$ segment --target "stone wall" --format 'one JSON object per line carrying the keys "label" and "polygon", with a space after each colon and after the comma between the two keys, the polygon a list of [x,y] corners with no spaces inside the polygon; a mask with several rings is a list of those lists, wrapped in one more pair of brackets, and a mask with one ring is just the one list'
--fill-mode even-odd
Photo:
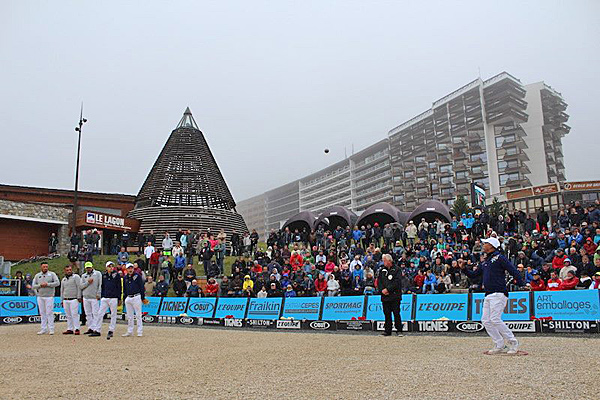
{"label": "stone wall", "polygon": [[[42,219],[61,221],[65,222],[69,222],[69,216],[71,212],[70,208],[45,205],[41,204],[17,202],[4,200],[0,200],[0,214]],[[58,231],[58,238],[59,242],[58,247],[58,252],[61,254],[66,254],[69,250],[69,229],[68,225],[60,225]]]}

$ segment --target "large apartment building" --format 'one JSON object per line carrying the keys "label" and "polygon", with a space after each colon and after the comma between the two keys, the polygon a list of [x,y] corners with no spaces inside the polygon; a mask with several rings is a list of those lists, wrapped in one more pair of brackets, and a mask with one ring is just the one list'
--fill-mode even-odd
{"label": "large apartment building", "polygon": [[244,217],[249,228],[256,229],[261,235],[273,229],[278,229],[288,218],[301,211],[309,210],[318,213],[330,206],[342,205],[359,214],[371,205],[381,201],[390,202],[404,211],[410,211],[426,199],[437,199],[451,206],[457,195],[469,196],[471,182],[485,186],[488,197],[496,195],[501,196],[509,190],[566,180],[561,138],[568,133],[566,105],[561,95],[543,82],[524,85],[510,74],[503,72],[487,80],[477,79],[434,102],[428,110],[389,131],[386,138],[347,158],[315,173],[262,194],[238,203],[237,209]]}

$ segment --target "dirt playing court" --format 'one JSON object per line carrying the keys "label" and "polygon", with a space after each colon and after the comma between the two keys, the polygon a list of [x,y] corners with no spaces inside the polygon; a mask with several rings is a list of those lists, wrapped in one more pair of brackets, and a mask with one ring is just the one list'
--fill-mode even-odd
{"label": "dirt playing court", "polygon": [[402,338],[357,334],[336,334],[170,327],[145,325],[144,337],[120,337],[126,326],[119,324],[114,339],[65,336],[58,334],[65,328],[64,323],[58,323],[55,336],[36,336],[39,325],[29,324],[0,327],[2,342],[0,383],[2,399],[180,399],[213,398],[253,399],[266,398],[317,399],[441,398],[446,399],[543,399],[550,398],[577,399],[598,398],[598,381],[600,377],[600,338],[542,336],[521,338],[522,348],[530,353],[527,357],[485,356],[481,353],[490,347],[492,341],[481,336],[408,335]]}

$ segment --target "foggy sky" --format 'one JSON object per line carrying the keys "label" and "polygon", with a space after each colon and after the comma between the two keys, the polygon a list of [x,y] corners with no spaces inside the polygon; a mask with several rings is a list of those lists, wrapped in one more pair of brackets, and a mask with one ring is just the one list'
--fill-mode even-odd
{"label": "foggy sky", "polygon": [[186,107],[190,107],[237,202],[316,171],[350,154],[385,138],[390,129],[431,107],[431,103],[478,77],[486,79],[505,70],[527,84],[543,80],[563,95],[568,105],[570,132],[563,140],[567,180],[599,179],[598,158],[598,110],[600,50],[600,1],[505,1],[501,2],[399,1],[270,1],[160,2],[5,1],[0,2],[0,183],[72,189],[74,180],[76,132],[80,103],[84,100],[87,122],[83,132],[80,190],[136,194]]}

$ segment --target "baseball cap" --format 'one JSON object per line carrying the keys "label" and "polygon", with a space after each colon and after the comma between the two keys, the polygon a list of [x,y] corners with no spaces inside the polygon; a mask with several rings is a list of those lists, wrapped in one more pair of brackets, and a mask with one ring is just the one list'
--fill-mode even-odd
{"label": "baseball cap", "polygon": [[482,240],[483,243],[488,243],[494,247],[494,248],[498,248],[500,245],[499,239],[492,237],[485,239]]}
{"label": "baseball cap", "polygon": [[93,263],[88,261],[88,263],[87,261],[84,265],[85,268],[93,268]]}
{"label": "baseball cap", "polygon": [[135,266],[131,263],[127,263],[126,266],[126,268],[132,268]]}
{"label": "baseball cap", "polygon": [[565,258],[563,262],[569,262],[570,264],[571,260],[569,258]]}
{"label": "baseball cap", "polygon": [[106,262],[105,267],[108,267],[109,265],[113,265],[115,264],[111,261],[107,261],[109,262]]}

